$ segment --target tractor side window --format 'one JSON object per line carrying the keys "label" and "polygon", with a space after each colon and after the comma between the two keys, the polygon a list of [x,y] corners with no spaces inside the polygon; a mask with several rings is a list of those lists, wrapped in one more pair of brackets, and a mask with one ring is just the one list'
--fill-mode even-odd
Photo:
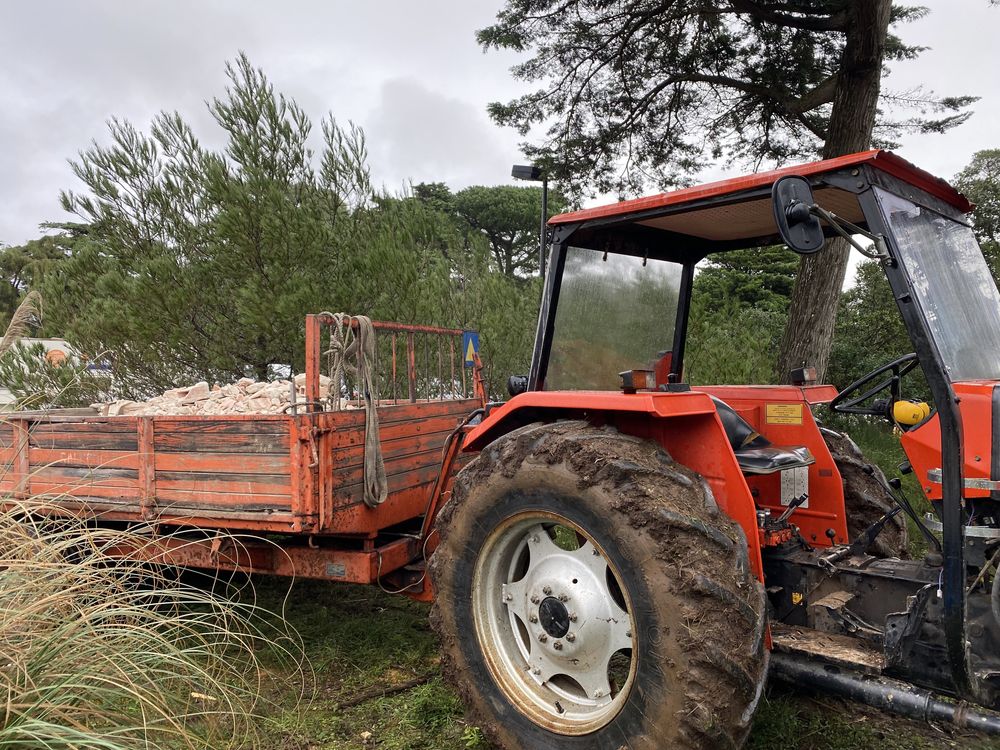
{"label": "tractor side window", "polygon": [[606,253],[572,246],[567,251],[554,325],[554,331],[547,372],[544,383],[545,390],[617,390],[619,386],[618,372],[634,368],[654,369],[656,363],[672,345],[676,319],[682,271],[680,264],[626,255]]}

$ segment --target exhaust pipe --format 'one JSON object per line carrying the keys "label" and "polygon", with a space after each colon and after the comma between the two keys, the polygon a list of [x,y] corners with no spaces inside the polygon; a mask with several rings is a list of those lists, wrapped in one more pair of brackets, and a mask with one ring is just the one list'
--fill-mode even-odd
{"label": "exhaust pipe", "polygon": [[785,653],[773,652],[770,661],[770,675],[796,686],[804,686],[854,700],[884,711],[914,719],[930,722],[951,723],[958,727],[1000,736],[1000,714],[962,702],[952,703],[937,698],[932,692],[898,680],[861,674]]}

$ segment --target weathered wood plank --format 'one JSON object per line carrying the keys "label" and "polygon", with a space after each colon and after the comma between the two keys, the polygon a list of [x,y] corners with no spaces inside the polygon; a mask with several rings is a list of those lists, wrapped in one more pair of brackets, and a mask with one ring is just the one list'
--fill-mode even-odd
{"label": "weathered wood plank", "polygon": [[[388,425],[408,421],[422,421],[432,418],[447,415],[463,417],[482,405],[475,399],[431,401],[380,406],[378,410],[380,425]],[[354,429],[365,422],[365,409],[352,409],[338,412],[327,412],[321,416],[333,422],[338,430]]]}
{"label": "weathered wood plank", "polygon": [[[440,467],[429,465],[386,476],[390,494],[434,482]],[[363,486],[360,481],[350,485],[342,485],[334,493],[334,508],[338,509],[354,504],[363,502]]]}
{"label": "weathered wood plank", "polygon": [[[441,458],[439,448],[418,453],[411,453],[385,461],[386,475],[393,475],[412,470],[428,467],[440,468]],[[334,467],[334,479],[335,487],[347,486],[361,483],[363,479],[363,465],[345,467],[342,471],[339,467]]]}
{"label": "weathered wood plank", "polygon": [[[138,469],[138,452],[91,450],[58,450],[35,448],[29,448],[29,460],[32,467],[54,465],[72,467],[102,467]],[[2,460],[2,452],[0,452],[0,460]]]}
{"label": "weathered wood plank", "polygon": [[46,481],[58,479],[73,481],[77,480],[90,482],[107,480],[112,481],[128,480],[134,483],[138,481],[138,473],[136,469],[101,467],[69,467],[54,465],[31,467],[30,474],[32,479],[38,478]]}
{"label": "weathered wood plank", "polygon": [[14,447],[15,453],[13,461],[13,476],[15,483],[14,495],[19,498],[27,497],[29,493],[28,487],[30,468],[28,453],[29,441],[29,435],[26,424],[21,421],[13,423],[14,431]]}
{"label": "weathered wood plank", "polygon": [[75,421],[63,421],[31,420],[30,425],[30,432],[34,435],[40,435],[54,433],[135,433],[137,428],[137,417],[123,417],[121,418],[109,418],[88,420],[81,418]]}
{"label": "weathered wood plank", "polygon": [[15,437],[13,425],[5,418],[0,421],[0,449],[9,450],[15,448]]}
{"label": "weathered wood plank", "polygon": [[156,491],[156,472],[155,465],[156,457],[154,449],[154,425],[151,417],[143,417],[138,420],[137,429],[139,463],[138,468],[138,476],[140,492],[140,512],[143,518],[151,517],[155,505]]}
{"label": "weathered wood plank", "polygon": [[188,453],[197,452],[259,454],[289,454],[289,437],[287,433],[281,434],[258,433],[246,434],[209,434],[165,432],[157,431],[155,437],[155,448],[157,452],[181,452]]}
{"label": "weathered wood plank", "polygon": [[[429,451],[440,451],[450,432],[444,432],[425,434],[381,442],[382,458],[387,461]],[[350,448],[333,451],[331,455],[335,473],[364,464],[364,446],[355,446]]]}
{"label": "weathered wood plank", "polygon": [[157,453],[156,464],[158,471],[235,473],[250,474],[281,474],[290,472],[291,457],[287,454],[213,453],[209,452],[169,453]]}
{"label": "weathered wood plank", "polygon": [[223,435],[252,434],[287,434],[289,417],[282,415],[273,416],[261,415],[253,420],[234,420],[226,416],[206,416],[199,418],[190,418],[153,416],[156,432]]}
{"label": "weathered wood plank", "polygon": [[195,507],[214,508],[218,510],[227,510],[244,511],[250,509],[265,511],[272,509],[276,511],[287,511],[291,505],[291,497],[287,495],[249,495],[244,493],[200,492],[193,492],[186,490],[175,490],[158,487],[157,498],[158,509],[165,511],[173,505],[183,504],[187,507]]}
{"label": "weathered wood plank", "polygon": [[29,483],[29,490],[31,495],[66,496],[78,497],[85,496],[99,497],[107,499],[116,499],[123,503],[127,503],[133,506],[138,511],[139,490],[135,482],[131,488],[125,487],[109,487],[102,484],[53,482],[32,478]]}
{"label": "weathered wood plank", "polygon": [[264,474],[218,474],[187,472],[168,472],[158,471],[156,475],[157,490],[169,490],[186,491],[194,493],[212,492],[254,495],[262,494],[290,496],[291,488],[291,477],[287,474],[268,475]]}
{"label": "weathered wood plank", "polygon": [[114,432],[108,433],[79,431],[81,432],[51,432],[36,434],[32,432],[29,436],[29,445],[32,447],[51,450],[92,450],[137,451],[137,437],[134,431],[130,433],[122,433]]}
{"label": "weathered wood plank", "polygon": [[[449,433],[459,425],[460,417],[453,415],[445,415],[421,420],[414,420],[385,424],[380,424],[379,433],[382,442],[411,437],[417,435],[442,432]],[[364,445],[364,431],[363,423],[358,428],[349,430],[339,426],[331,435],[331,447],[335,449],[347,448]]]}

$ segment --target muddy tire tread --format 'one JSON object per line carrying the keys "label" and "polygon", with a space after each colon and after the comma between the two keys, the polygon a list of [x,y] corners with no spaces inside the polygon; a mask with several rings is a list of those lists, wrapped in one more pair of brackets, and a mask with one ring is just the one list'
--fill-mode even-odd
{"label": "muddy tire tread", "polygon": [[[457,476],[451,500],[439,515],[440,544],[428,568],[439,594],[432,610],[432,623],[442,643],[442,671],[471,709],[471,718],[497,747],[513,749],[512,737],[483,710],[448,629],[442,603],[448,595],[448,571],[463,541],[453,536],[453,520],[473,491],[491,478],[513,476],[527,463],[571,470],[580,488],[600,487],[611,500],[609,510],[618,522],[642,533],[656,545],[655,566],[641,572],[649,584],[667,587],[679,603],[688,633],[676,633],[682,651],[688,655],[686,668],[674,671],[684,676],[684,710],[678,712],[679,729],[674,740],[676,748],[740,747],[749,731],[753,708],[759,698],[766,675],[764,590],[747,566],[747,544],[741,528],[719,510],[704,479],[676,462],[655,443],[621,434],[611,428],[597,428],[581,420],[525,426],[491,444]],[[658,747],[659,737],[650,736],[624,747]]]}

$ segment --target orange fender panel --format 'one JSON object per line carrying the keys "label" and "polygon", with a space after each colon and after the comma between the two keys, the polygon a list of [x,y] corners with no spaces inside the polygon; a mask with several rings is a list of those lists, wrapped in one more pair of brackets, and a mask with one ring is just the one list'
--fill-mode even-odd
{"label": "orange fender panel", "polygon": [[597,424],[613,425],[622,432],[657,441],[677,461],[704,477],[720,509],[741,526],[747,539],[749,562],[754,573],[763,581],[763,574],[754,500],[737,462],[711,398],[701,392],[643,392],[632,394],[587,391],[555,392],[538,391],[521,394],[494,411],[467,435],[465,450],[481,450],[494,440],[523,425],[538,421],[585,418]]}

